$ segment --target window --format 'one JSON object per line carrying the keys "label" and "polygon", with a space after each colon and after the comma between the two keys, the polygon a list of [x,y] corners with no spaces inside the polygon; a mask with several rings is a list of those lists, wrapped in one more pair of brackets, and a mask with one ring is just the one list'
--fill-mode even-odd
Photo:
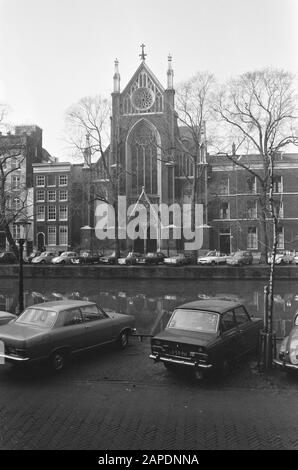
{"label": "window", "polygon": [[228,195],[229,193],[229,179],[228,177],[224,177],[220,180],[218,188],[220,196],[221,195]]}
{"label": "window", "polygon": [[257,186],[256,181],[256,177],[255,177],[252,176],[247,178],[247,187],[248,193],[256,193],[256,188]]}
{"label": "window", "polygon": [[66,205],[60,205],[59,208],[59,220],[67,220],[68,218],[68,206]]}
{"label": "window", "polygon": [[257,249],[258,247],[257,228],[255,227],[248,227],[247,242],[247,249]]}
{"label": "window", "polygon": [[12,189],[19,189],[20,187],[20,176],[18,175],[13,175],[12,178]]}
{"label": "window", "polygon": [[256,219],[257,217],[257,201],[253,200],[249,200],[246,202],[247,210],[247,218],[250,219]]}
{"label": "window", "polygon": [[277,230],[277,249],[284,249],[284,228],[282,227],[278,227]]}
{"label": "window", "polygon": [[59,229],[59,245],[68,245],[68,226],[60,226]]}
{"label": "window", "polygon": [[53,202],[57,201],[56,200],[56,190],[48,190],[48,201]]}
{"label": "window", "polygon": [[21,202],[20,198],[14,198],[12,201],[12,209],[15,213],[16,212],[20,211],[22,205]]}
{"label": "window", "polygon": [[273,191],[276,193],[282,193],[283,191],[283,185],[282,176],[275,176],[273,179]]}
{"label": "window", "polygon": [[19,161],[17,157],[12,157],[11,160],[11,169],[16,169],[20,168],[20,166]]}
{"label": "window", "polygon": [[227,331],[237,326],[236,323],[233,310],[231,310],[223,314],[221,321],[221,330],[223,331]]}
{"label": "window", "polygon": [[49,226],[48,229],[48,245],[56,245],[56,227],[54,226]]}
{"label": "window", "polygon": [[48,219],[49,221],[54,220],[56,220],[56,206],[54,205],[49,205],[48,208]]}
{"label": "window", "polygon": [[39,221],[44,221],[45,219],[45,206],[43,205],[37,205],[37,209],[36,220]]}
{"label": "window", "polygon": [[238,325],[248,322],[250,320],[247,313],[244,308],[241,306],[238,307],[234,309],[236,321]]}
{"label": "window", "polygon": [[20,239],[20,226],[18,225],[13,224],[12,231],[12,235],[14,240],[16,240]]}
{"label": "window", "polygon": [[55,186],[56,184],[56,176],[54,175],[48,175],[47,178],[47,186]]}
{"label": "window", "polygon": [[67,201],[68,197],[68,191],[66,190],[59,190],[59,201]]}
{"label": "window", "polygon": [[66,175],[59,175],[59,186],[67,186],[68,180],[68,176]]}
{"label": "window", "polygon": [[36,177],[36,185],[37,187],[41,187],[45,186],[45,176],[39,175],[37,176]]}
{"label": "window", "polygon": [[82,315],[80,309],[76,308],[77,309],[73,309],[63,312],[64,313],[64,317],[63,326],[69,326],[73,325],[80,324],[83,322]]}
{"label": "window", "polygon": [[230,214],[229,203],[227,202],[222,202],[220,205],[220,218],[223,219],[228,219],[230,218]]}
{"label": "window", "polygon": [[89,305],[81,308],[82,313],[84,321],[86,322],[98,320],[108,318],[108,316],[94,304],[95,305]]}
{"label": "window", "polygon": [[43,190],[37,190],[36,193],[36,201],[39,202],[44,202],[45,200],[45,191]]}

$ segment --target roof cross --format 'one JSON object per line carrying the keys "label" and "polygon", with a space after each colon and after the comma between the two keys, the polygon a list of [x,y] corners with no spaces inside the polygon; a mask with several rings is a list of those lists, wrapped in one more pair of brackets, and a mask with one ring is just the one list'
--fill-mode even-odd
{"label": "roof cross", "polygon": [[147,55],[147,54],[144,53],[144,48],[147,47],[143,44],[141,44],[142,53],[140,54],[139,55],[141,59],[142,60],[144,61]]}

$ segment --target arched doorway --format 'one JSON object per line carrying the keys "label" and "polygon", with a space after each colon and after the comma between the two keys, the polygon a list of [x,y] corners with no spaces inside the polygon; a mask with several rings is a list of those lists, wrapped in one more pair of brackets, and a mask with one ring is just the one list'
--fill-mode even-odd
{"label": "arched doorway", "polygon": [[37,247],[38,251],[43,251],[43,250],[45,247],[45,234],[43,232],[39,232],[37,235]]}
{"label": "arched doorway", "polygon": [[[149,236],[153,234],[151,234],[150,225],[147,230],[147,236],[145,239],[141,238],[136,238],[138,239],[134,240],[133,248],[135,252],[141,253],[156,252],[157,250],[157,239],[152,237],[152,238]],[[154,227],[153,230],[155,230]]]}

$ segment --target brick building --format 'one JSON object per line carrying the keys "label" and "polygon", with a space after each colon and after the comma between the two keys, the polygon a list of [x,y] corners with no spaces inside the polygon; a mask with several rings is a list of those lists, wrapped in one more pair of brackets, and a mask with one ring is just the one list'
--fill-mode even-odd
{"label": "brick building", "polygon": [[68,162],[57,162],[51,163],[33,164],[34,186],[34,244],[38,250],[45,249],[56,251],[66,251],[71,248],[75,249],[79,247],[81,242],[81,228],[87,225],[90,221],[90,208],[92,205],[88,203],[87,196],[89,189],[86,170],[82,164],[72,164]]}
{"label": "brick building", "polygon": [[[262,240],[260,224],[260,207],[259,203],[260,193],[260,182],[248,172],[222,156],[209,156],[208,160],[211,170],[211,177],[208,181],[208,204],[209,222],[212,227],[211,238],[211,247],[228,253],[239,249],[245,250],[262,251]],[[298,154],[292,154],[282,153],[276,161],[274,169],[274,197],[279,207],[279,227],[278,248],[288,250],[298,250]],[[239,157],[245,159],[245,163],[249,162],[250,168],[258,172],[262,171],[261,162],[255,154]],[[272,245],[272,222],[268,219],[269,237],[269,250]]]}
{"label": "brick building", "polygon": [[[40,162],[51,161],[52,157],[42,146],[42,129],[35,125],[15,126],[14,133],[0,134],[0,152],[1,168],[3,171],[3,180],[6,192],[5,199],[5,208],[7,215],[6,220],[13,220],[9,225],[12,236],[16,241],[19,237],[19,227],[12,222],[20,218],[25,218],[32,222],[33,218],[33,173],[32,164]],[[9,249],[9,242],[4,226],[0,227],[0,250]],[[31,223],[31,228],[28,236],[27,251],[31,251],[33,239],[33,227]]]}

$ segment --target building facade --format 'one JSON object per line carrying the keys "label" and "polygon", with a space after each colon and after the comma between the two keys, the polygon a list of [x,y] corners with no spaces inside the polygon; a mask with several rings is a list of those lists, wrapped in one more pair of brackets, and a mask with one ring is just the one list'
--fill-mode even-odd
{"label": "building facade", "polygon": [[[260,200],[261,194],[260,181],[248,171],[238,166],[225,157],[217,156],[209,156],[208,160],[211,168],[211,177],[208,184],[208,190],[209,222],[212,227],[211,247],[227,253],[240,250],[262,251],[263,240],[260,222]],[[274,198],[278,207],[279,218],[278,249],[298,251],[298,154],[292,154],[282,153],[275,162],[274,169]],[[255,173],[262,172],[262,164],[256,155],[247,155],[241,157]],[[268,216],[267,224],[269,239],[268,251],[272,248],[272,222]]]}
{"label": "building facade", "polygon": [[14,133],[0,134],[0,159],[1,175],[0,180],[5,189],[4,194],[1,198],[2,211],[6,213],[1,226],[0,223],[0,251],[5,250],[10,248],[10,235],[4,225],[8,223],[10,233],[15,241],[20,237],[20,227],[14,223],[21,219],[25,219],[31,224],[25,249],[30,252],[33,244],[33,213],[34,209],[33,194],[33,164],[38,162],[51,161],[52,157],[42,146],[42,129],[35,125],[15,126]]}

